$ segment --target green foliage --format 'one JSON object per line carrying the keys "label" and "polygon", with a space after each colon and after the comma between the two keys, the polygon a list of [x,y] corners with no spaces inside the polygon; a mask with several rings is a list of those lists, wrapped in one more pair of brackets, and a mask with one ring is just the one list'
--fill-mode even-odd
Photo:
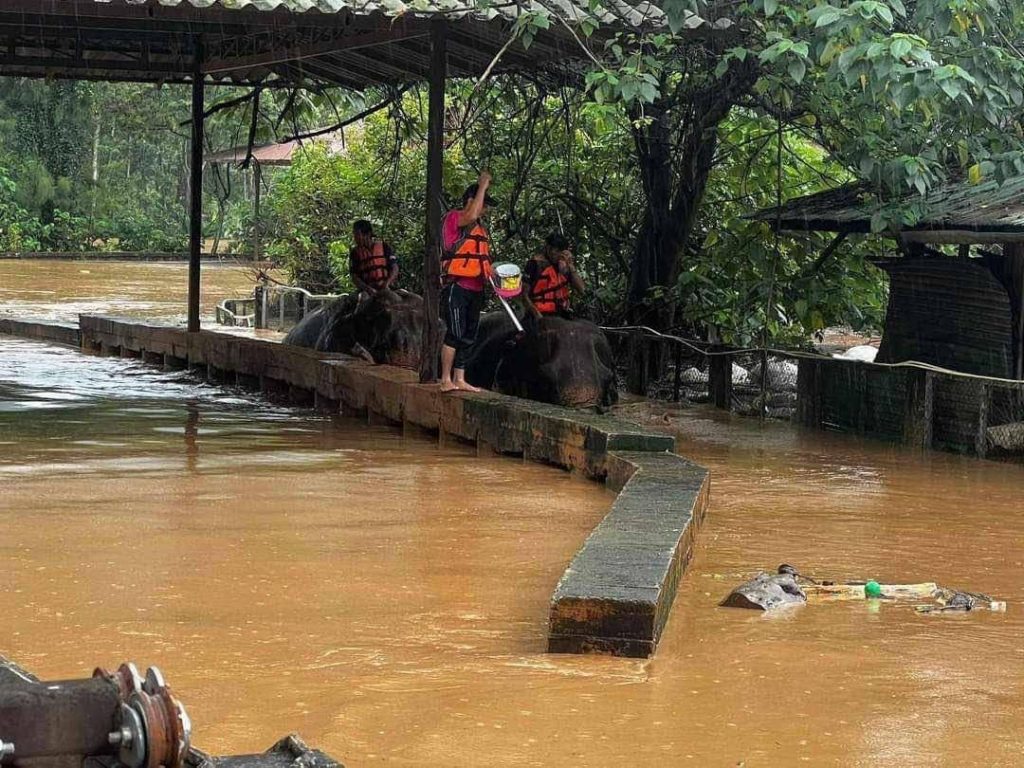
{"label": "green foliage", "polygon": [[[572,91],[538,89],[499,78],[482,94],[461,83],[452,88],[448,123],[452,141],[446,154],[445,183],[448,204],[453,204],[478,169],[488,167],[494,176],[493,193],[500,203],[489,215],[498,260],[524,264],[551,230],[565,231],[574,243],[578,268],[590,287],[583,303],[586,312],[602,322],[616,323],[627,315],[626,291],[630,257],[644,214],[644,198],[633,158],[633,139],[628,119],[616,105],[588,103]],[[744,219],[745,214],[776,202],[776,122],[749,111],[740,111],[723,124],[711,183],[696,225],[699,236],[675,285],[661,290],[661,299],[673,297],[679,306],[678,323],[694,330],[712,323],[727,340],[741,344],[757,341],[765,322],[770,275],[776,276],[768,322],[773,338],[792,342],[827,325],[849,323],[857,327],[877,328],[884,311],[884,280],[869,260],[880,253],[863,242],[842,247],[830,258],[816,265],[828,238],[779,239],[781,258],[776,258],[773,235],[765,224]],[[271,251],[296,281],[313,290],[346,290],[351,221],[369,217],[401,256],[402,284],[418,290],[424,229],[424,95],[412,91],[398,109],[375,115],[342,155],[332,156],[321,146],[308,147],[292,167],[275,175],[270,201],[274,214]],[[783,182],[787,195],[796,196],[843,182],[851,177],[797,130],[784,132]]]}
{"label": "green foliage", "polygon": [[719,161],[709,184],[699,226],[703,247],[700,253],[689,260],[678,281],[683,320],[694,326],[706,322],[716,327],[726,342],[743,345],[759,342],[766,323],[769,337],[781,343],[795,343],[828,326],[849,324],[858,329],[878,329],[884,317],[886,296],[884,277],[870,262],[883,254],[883,245],[875,239],[844,243],[829,256],[825,254],[832,237],[812,234],[800,239],[790,236],[775,237],[769,223],[744,218],[749,212],[774,206],[779,189],[779,169],[785,197],[797,197],[850,180],[842,168],[828,161],[823,150],[796,131],[783,132],[780,170],[777,123],[743,110],[724,123],[720,131]]}
{"label": "green foliage", "polygon": [[[915,223],[927,212],[923,195],[950,177],[976,182],[1024,172],[1023,0],[860,0],[836,4],[817,0],[662,1],[666,24],[639,23],[626,31],[608,29],[608,18],[622,22],[621,6],[589,0],[590,15],[563,23],[548,4],[534,4],[518,15],[513,32],[527,48],[543,30],[569,23],[593,56],[582,94],[543,78],[451,84],[446,121],[445,188],[450,205],[481,169],[491,170],[500,203],[491,220],[499,260],[525,261],[549,231],[561,228],[573,238],[595,318],[615,323],[650,305],[658,322],[699,331],[709,323],[737,344],[759,339],[764,329],[775,339],[799,338],[834,322],[875,327],[881,320],[885,283],[871,264],[879,244],[848,242],[824,259],[827,237],[776,238],[769,227],[743,215],[782,199],[857,179],[868,181],[876,204],[871,226],[878,231]],[[184,245],[187,190],[187,94],[183,88],[6,82],[0,90],[0,244],[7,248],[180,248]],[[369,217],[400,255],[403,285],[418,290],[424,249],[425,96],[416,90],[367,121],[346,152],[335,157],[314,145],[287,171],[268,173],[268,251],[301,283],[315,290],[344,289],[352,220]],[[349,94],[303,94],[286,120],[289,94],[262,91],[256,139],[263,142],[299,129],[296,112],[321,126],[363,108],[365,99]],[[250,194],[238,170],[224,170],[208,182],[207,193],[221,202],[206,224],[223,237],[247,237],[251,229]],[[210,144],[218,149],[245,144],[253,104],[246,102],[209,120]],[[228,88],[219,101],[239,95]]]}
{"label": "green foliage", "polygon": [[[676,0],[661,3],[671,31],[648,27],[611,37],[601,63],[587,78],[598,102],[616,101],[638,108],[678,96],[678,88],[725,77],[737,64],[755,62],[760,72],[749,101],[793,124],[805,116],[813,119],[805,132],[828,151],[831,159],[873,184],[880,200],[875,229],[914,223],[923,212],[920,206],[890,204],[909,190],[923,194],[951,175],[1004,178],[1024,172],[1024,145],[1020,111],[1024,101],[1024,71],[1020,31],[1024,26],[1024,2],[985,0],[857,0],[837,5],[815,0],[745,0],[727,5],[699,0]],[[682,35],[692,28],[708,29],[706,41],[695,45],[714,51],[712,72],[695,66],[694,41]],[[597,19],[605,3],[593,0],[594,21],[583,30],[595,35],[602,25]],[[717,45],[711,27],[720,29]]]}
{"label": "green foliage", "polygon": [[[343,290],[351,287],[348,276],[348,253],[352,243],[351,228],[354,221],[363,218],[371,220],[378,231],[394,248],[400,263],[400,285],[419,291],[425,236],[425,147],[410,137],[422,132],[423,126],[397,125],[381,113],[365,122],[365,138],[352,140],[344,152],[332,156],[324,145],[312,144],[304,148],[288,169],[276,175],[271,201],[274,218],[270,228],[271,252],[296,282],[314,291]],[[456,157],[448,156],[449,167]]]}

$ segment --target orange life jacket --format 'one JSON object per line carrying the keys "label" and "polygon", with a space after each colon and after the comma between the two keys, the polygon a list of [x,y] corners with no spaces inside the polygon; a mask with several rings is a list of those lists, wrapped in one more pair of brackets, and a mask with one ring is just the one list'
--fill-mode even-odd
{"label": "orange life jacket", "polygon": [[443,274],[448,281],[460,278],[476,278],[490,276],[491,270],[490,237],[485,227],[478,222],[471,227],[461,229],[459,239],[443,253],[441,265]]}
{"label": "orange life jacket", "polygon": [[538,311],[543,315],[555,314],[569,308],[569,279],[554,265],[548,263],[530,287],[529,298]]}
{"label": "orange life jacket", "polygon": [[362,282],[375,289],[384,287],[390,272],[383,241],[375,239],[370,247],[356,246],[353,261],[353,272]]}

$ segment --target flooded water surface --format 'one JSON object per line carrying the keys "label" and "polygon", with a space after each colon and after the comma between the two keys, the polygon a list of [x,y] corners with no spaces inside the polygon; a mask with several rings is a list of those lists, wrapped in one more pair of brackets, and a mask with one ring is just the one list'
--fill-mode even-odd
{"label": "flooded water surface", "polygon": [[[112,314],[125,316],[183,320],[187,313],[188,265],[182,262],[83,261],[0,259],[0,314],[40,318],[58,321],[76,321],[79,314]],[[224,299],[252,297],[255,279],[253,269],[246,264],[227,262],[203,262],[202,267],[201,311],[204,316],[213,316],[218,303]]]}
{"label": "flooded water surface", "polygon": [[[254,397],[116,360],[0,337],[0,651],[46,678],[79,676],[126,659],[158,664],[194,718],[197,745],[215,753],[259,750],[290,730],[352,766],[1014,766],[1024,764],[1024,469],[941,454],[920,455],[879,444],[694,411],[625,406],[619,414],[678,434],[678,451],[712,469],[712,505],[657,656],[651,661],[545,655],[547,603],[563,568],[613,502],[610,492],[567,473],[510,459],[477,458],[474,451],[352,420],[275,407]],[[1009,603],[1006,614],[920,615],[907,605],[866,601],[800,607],[775,617],[716,607],[733,585],[785,561],[818,578],[930,581],[992,595]]]}

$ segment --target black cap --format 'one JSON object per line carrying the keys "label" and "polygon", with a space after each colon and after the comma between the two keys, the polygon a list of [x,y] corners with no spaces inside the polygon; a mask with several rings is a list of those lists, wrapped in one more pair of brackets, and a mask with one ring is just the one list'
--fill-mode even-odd
{"label": "black cap", "polygon": [[[476,197],[479,190],[479,183],[475,183],[468,186],[463,194],[462,201],[464,205]],[[487,193],[485,196],[485,204],[491,206],[497,205],[497,201]]]}

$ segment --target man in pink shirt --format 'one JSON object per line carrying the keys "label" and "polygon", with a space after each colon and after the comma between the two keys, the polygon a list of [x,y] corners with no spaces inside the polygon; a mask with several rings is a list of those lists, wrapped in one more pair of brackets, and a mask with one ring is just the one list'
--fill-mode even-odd
{"label": "man in pink shirt", "polygon": [[486,206],[495,202],[487,193],[491,179],[489,173],[483,171],[477,183],[467,188],[463,196],[462,208],[448,212],[442,223],[442,237],[443,243],[442,272],[444,283],[440,298],[441,312],[447,326],[441,356],[441,391],[461,390],[475,392],[481,391],[465,380],[465,365],[474,344],[484,300],[484,289],[491,272],[490,237],[481,220],[486,212]]}

